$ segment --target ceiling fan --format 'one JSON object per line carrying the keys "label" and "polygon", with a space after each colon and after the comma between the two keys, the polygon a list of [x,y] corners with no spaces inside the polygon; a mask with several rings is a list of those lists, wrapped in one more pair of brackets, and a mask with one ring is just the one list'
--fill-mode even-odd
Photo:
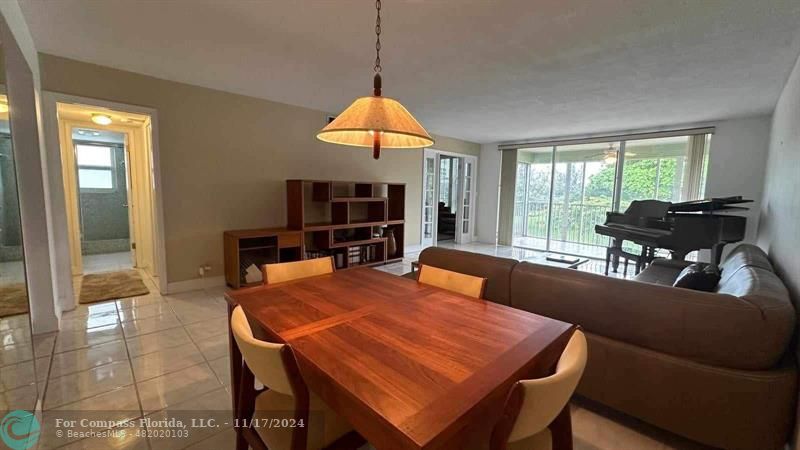
{"label": "ceiling fan", "polygon": [[[614,143],[609,143],[609,147],[602,152],[593,154],[586,157],[587,160],[593,159],[599,156],[603,156],[603,162],[610,165],[616,163],[618,153],[618,149],[615,147]],[[626,156],[636,156],[636,153],[626,152]]]}

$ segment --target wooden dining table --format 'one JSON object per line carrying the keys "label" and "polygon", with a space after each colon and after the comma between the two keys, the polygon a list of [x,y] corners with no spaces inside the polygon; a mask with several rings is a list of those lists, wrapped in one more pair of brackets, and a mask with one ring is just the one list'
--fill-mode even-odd
{"label": "wooden dining table", "polygon": [[[291,345],[304,383],[378,450],[488,448],[492,430],[503,412],[510,388],[518,380],[550,375],[574,330],[573,325],[492,302],[474,299],[370,268],[357,268],[289,282],[231,291],[225,295],[230,308],[240,305],[252,322],[259,325],[266,339]],[[569,412],[559,414],[559,427],[552,427],[555,448],[571,448]],[[242,362],[235,341],[231,338],[231,366],[234,387]],[[232,391],[235,412],[238,394]]]}

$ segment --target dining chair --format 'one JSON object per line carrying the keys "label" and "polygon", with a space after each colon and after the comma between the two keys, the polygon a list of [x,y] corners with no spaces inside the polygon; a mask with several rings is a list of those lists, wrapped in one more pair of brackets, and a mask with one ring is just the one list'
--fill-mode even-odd
{"label": "dining chair", "polygon": [[421,264],[419,271],[418,282],[424,284],[430,285],[478,299],[483,297],[484,292],[487,279],[483,278],[451,271],[428,265]]}
{"label": "dining chair", "polygon": [[[568,343],[559,360],[554,375],[543,378],[519,381],[512,386],[505,404],[505,411],[492,432],[490,450],[552,450],[555,439],[563,439],[563,435],[551,433],[551,429],[564,413],[569,420],[569,402],[582,376],[587,360],[588,351],[586,337],[580,330],[576,330]],[[567,439],[571,442],[571,428]]]}
{"label": "dining chair", "polygon": [[[294,354],[289,345],[266,342],[255,337],[243,309],[238,305],[231,313],[230,328],[244,361],[238,386],[238,407],[234,414],[240,426],[236,428],[237,436],[236,450],[246,450],[249,446],[256,450],[316,450],[332,448],[357,448],[357,444],[351,447],[347,442],[358,442],[358,436],[347,421],[339,416],[315,394],[309,391],[300,374]],[[265,388],[257,391],[254,383],[256,378]]]}
{"label": "dining chair", "polygon": [[326,274],[334,272],[335,268],[332,255],[327,257],[291,262],[269,264],[265,264],[262,269],[263,272],[264,284],[271,284],[289,281],[314,276]]}

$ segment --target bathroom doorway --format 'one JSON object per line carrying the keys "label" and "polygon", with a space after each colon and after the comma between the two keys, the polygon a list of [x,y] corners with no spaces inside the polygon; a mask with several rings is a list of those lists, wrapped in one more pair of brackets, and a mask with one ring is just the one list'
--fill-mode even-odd
{"label": "bathroom doorway", "polygon": [[129,207],[130,187],[129,165],[124,133],[86,127],[76,127],[71,130],[76,165],[82,264],[82,274],[130,269],[136,265],[134,239],[131,224],[132,220]]}
{"label": "bathroom doorway", "polygon": [[57,102],[59,136],[72,272],[74,276],[96,273],[139,269],[154,279],[158,275],[157,234],[154,220],[155,212],[152,154],[151,117],[145,114],[132,113],[93,106]]}

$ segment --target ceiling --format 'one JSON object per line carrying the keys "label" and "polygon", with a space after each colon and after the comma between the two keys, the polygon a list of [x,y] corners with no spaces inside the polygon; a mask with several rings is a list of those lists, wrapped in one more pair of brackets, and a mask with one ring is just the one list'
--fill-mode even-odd
{"label": "ceiling", "polygon": [[[481,142],[564,136],[692,123],[771,112],[800,50],[800,1],[794,0],[424,0],[408,1],[394,0],[383,2],[383,68],[384,94],[399,99],[433,133]],[[135,2],[128,0],[19,0],[39,51],[158,77],[333,112],[341,111],[357,96],[370,95],[374,47],[374,4],[365,0],[227,1],[199,0],[166,0]]]}

